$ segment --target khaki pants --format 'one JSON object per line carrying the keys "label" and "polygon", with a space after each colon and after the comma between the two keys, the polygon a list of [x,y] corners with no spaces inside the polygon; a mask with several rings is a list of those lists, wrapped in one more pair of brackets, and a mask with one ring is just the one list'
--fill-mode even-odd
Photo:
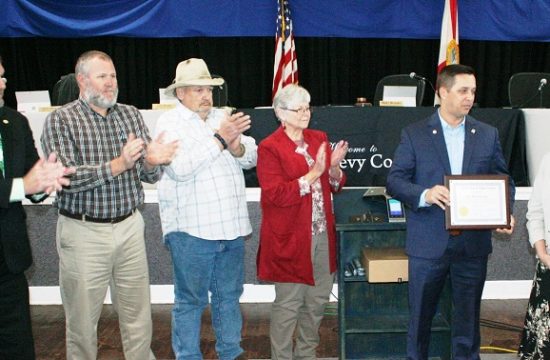
{"label": "khaki pants", "polygon": [[136,212],[126,220],[115,224],[100,224],[71,219],[61,215],[58,218],[56,240],[59,257],[59,279],[66,320],[66,337],[67,359],[92,360],[97,359],[97,326],[107,289],[112,280],[124,353],[127,360],[150,360],[151,356],[150,349],[152,330],[150,299],[149,278],[144,238],[144,222],[140,213]]}
{"label": "khaki pants", "polygon": [[[325,307],[328,302],[334,279],[330,271],[327,232],[312,237],[312,254],[315,286],[293,283],[275,283],[276,298],[272,306],[270,328],[271,350],[271,358],[279,360],[286,359],[316,359],[316,349],[319,343],[319,337],[318,330],[324,314]],[[296,329],[296,343],[293,356],[293,335]]]}

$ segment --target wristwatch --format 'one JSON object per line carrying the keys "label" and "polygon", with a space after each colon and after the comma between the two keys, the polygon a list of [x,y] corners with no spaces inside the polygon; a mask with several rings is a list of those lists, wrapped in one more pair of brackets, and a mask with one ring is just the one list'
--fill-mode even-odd
{"label": "wristwatch", "polygon": [[224,150],[226,150],[228,148],[228,144],[227,143],[219,133],[214,133],[214,137],[221,143]]}

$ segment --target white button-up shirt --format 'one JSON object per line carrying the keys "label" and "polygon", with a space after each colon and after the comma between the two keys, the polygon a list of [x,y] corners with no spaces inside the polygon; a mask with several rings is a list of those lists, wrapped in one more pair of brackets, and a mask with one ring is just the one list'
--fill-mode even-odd
{"label": "white button-up shirt", "polygon": [[178,139],[180,143],[177,154],[170,165],[164,167],[164,172],[158,184],[159,203],[162,227],[164,235],[173,232],[184,232],[196,237],[209,240],[230,240],[250,234],[252,230],[248,214],[245,189],[245,183],[242,169],[254,168],[257,161],[257,146],[254,139],[241,134],[241,143],[246,148],[243,157],[236,158],[227,150],[220,151],[218,142],[213,135],[226,115],[225,111],[213,108],[205,121],[179,102],[174,109],[166,112],[158,119],[155,131],[155,137],[165,131],[165,141]]}

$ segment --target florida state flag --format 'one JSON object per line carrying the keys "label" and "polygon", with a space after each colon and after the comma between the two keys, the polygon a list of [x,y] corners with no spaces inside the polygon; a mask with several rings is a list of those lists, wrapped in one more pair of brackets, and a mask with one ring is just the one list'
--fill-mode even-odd
{"label": "florida state flag", "polygon": [[457,6],[458,0],[445,0],[445,5],[442,22],[441,33],[439,57],[437,72],[439,73],[444,66],[451,64],[456,64],[460,63],[459,54],[458,16],[458,10]]}

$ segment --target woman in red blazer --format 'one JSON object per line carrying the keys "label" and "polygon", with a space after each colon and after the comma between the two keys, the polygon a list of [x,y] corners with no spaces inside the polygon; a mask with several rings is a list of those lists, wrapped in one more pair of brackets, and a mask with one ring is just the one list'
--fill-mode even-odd
{"label": "woman in red blazer", "polygon": [[[258,149],[257,174],[261,189],[262,219],[257,263],[258,279],[275,282],[276,297],[272,307],[270,333],[272,359],[291,358],[306,358],[314,359],[319,341],[318,329],[333,285],[333,275],[336,269],[336,238],[332,208],[331,192],[339,191],[345,182],[345,176],[339,165],[347,152],[348,144],[343,140],[333,145],[332,152],[326,134],[321,131],[307,129],[311,118],[310,95],[304,88],[297,85],[288,85],[276,94],[273,104],[275,113],[282,126],[261,142]],[[297,333],[293,357],[292,339],[296,327]]]}

